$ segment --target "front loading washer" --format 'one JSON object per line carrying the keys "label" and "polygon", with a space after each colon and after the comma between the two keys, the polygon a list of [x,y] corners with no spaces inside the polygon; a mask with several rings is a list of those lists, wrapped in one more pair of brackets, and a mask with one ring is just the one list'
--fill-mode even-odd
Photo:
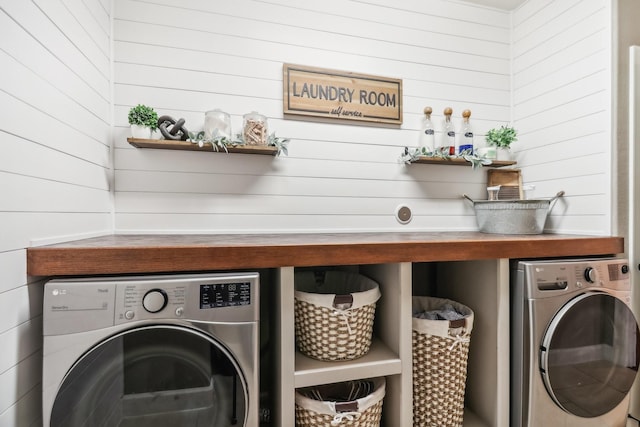
{"label": "front loading washer", "polygon": [[638,326],[631,309],[631,287],[628,260],[614,258],[514,262],[512,266],[511,297],[511,427],[625,427],[628,415],[629,392],[638,371]]}
{"label": "front loading washer", "polygon": [[259,341],[259,273],[230,273],[152,276],[58,279],[47,282],[44,288],[43,323],[43,425],[47,427],[143,427],[188,426],[225,427],[231,426],[254,427],[258,425],[259,401],[258,353]]}

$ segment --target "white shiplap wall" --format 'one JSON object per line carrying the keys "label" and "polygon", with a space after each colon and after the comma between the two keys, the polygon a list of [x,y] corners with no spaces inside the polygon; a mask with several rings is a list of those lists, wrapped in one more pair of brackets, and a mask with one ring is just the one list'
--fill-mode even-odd
{"label": "white shiplap wall", "polygon": [[41,426],[41,407],[42,278],[26,277],[26,247],[38,243],[112,232],[112,198],[110,194],[111,74],[111,6],[109,0],[41,0],[27,1],[1,0],[0,5],[0,117],[0,220],[2,227],[0,238],[0,349],[0,426]]}
{"label": "white shiplap wall", "polygon": [[537,194],[550,195],[560,190],[566,190],[566,196],[554,209],[548,225],[553,231],[592,234],[611,234],[611,146],[611,2],[603,0],[573,0],[567,1],[531,0],[514,12],[513,50],[514,100],[514,122],[520,133],[519,141],[515,145],[516,156],[526,181],[535,185]]}
{"label": "white shiplap wall", "polygon": [[[434,107],[437,130],[445,107],[452,106],[457,126],[463,109],[470,108],[477,134],[510,119],[510,13],[454,1],[423,0],[329,0],[320,2],[288,0],[214,2],[206,0],[118,0],[114,12],[114,119],[116,232],[237,232],[441,230],[475,229],[473,211],[460,199],[463,191],[477,198],[484,197],[485,172],[469,168],[398,164],[403,147],[417,145],[422,109],[427,105]],[[404,123],[400,129],[284,120],[282,113],[282,64],[288,62],[399,78],[403,79]],[[255,110],[267,115],[271,131],[292,139],[288,157],[182,152],[132,148],[127,142],[127,109],[138,103],[150,104],[161,114],[185,118],[189,130],[201,130],[206,110],[220,108],[230,113],[235,131],[240,129],[243,114]],[[410,225],[400,226],[394,216],[398,204],[408,204],[415,214]]]}

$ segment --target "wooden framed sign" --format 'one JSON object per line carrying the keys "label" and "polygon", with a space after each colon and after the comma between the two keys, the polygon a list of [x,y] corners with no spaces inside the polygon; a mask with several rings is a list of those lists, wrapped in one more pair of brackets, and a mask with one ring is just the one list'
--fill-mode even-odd
{"label": "wooden framed sign", "polygon": [[362,74],[289,64],[284,64],[283,69],[283,110],[285,116],[308,116],[332,120],[345,120],[402,125],[402,80]]}

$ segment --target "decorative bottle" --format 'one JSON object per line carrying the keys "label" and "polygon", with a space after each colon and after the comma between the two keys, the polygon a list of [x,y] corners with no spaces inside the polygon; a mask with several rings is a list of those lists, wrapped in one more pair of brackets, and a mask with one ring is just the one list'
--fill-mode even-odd
{"label": "decorative bottle", "polygon": [[474,148],[473,137],[474,136],[472,128],[470,122],[471,111],[467,109],[463,111],[462,115],[463,119],[459,135],[458,154],[473,154],[475,150]]}
{"label": "decorative bottle", "polygon": [[433,124],[431,120],[432,107],[424,107],[424,114],[425,116],[422,120],[420,139],[419,144],[421,148],[425,148],[428,152],[433,153],[435,146],[435,133]]}
{"label": "decorative bottle", "polygon": [[448,107],[444,109],[444,119],[442,137],[442,142],[440,148],[442,154],[455,155],[456,151],[455,146],[455,129],[453,123],[451,122],[452,108]]}

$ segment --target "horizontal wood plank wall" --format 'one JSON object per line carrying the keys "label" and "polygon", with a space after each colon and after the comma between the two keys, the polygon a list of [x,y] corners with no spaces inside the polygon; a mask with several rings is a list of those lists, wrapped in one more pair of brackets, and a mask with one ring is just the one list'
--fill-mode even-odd
{"label": "horizontal wood plank wall", "polygon": [[[463,3],[439,0],[361,1],[330,0],[319,2],[300,2],[293,0],[213,2],[202,0],[121,0],[114,4],[114,119],[116,232],[227,232],[471,230],[476,228],[472,208],[461,199],[462,192],[477,198],[485,197],[486,170],[428,165],[405,166],[397,162],[405,146],[417,146],[423,107],[432,105],[438,138],[445,106],[453,107],[456,127],[460,126],[462,109],[471,108],[478,141],[486,130],[510,120],[510,13]],[[403,122],[400,129],[282,119],[282,67],[285,62],[403,79]],[[186,119],[186,127],[194,132],[203,128],[204,112],[217,107],[231,114],[234,133],[240,131],[243,114],[256,110],[268,117],[270,131],[291,139],[288,157],[182,152],[134,148],[128,144],[127,110],[138,103],[152,105],[159,113]],[[413,209],[414,218],[407,226],[400,225],[393,214],[400,203]]]}
{"label": "horizontal wood plank wall", "polygon": [[35,0],[31,1],[3,1],[0,6],[0,63],[3,69],[0,84],[0,101],[2,116],[0,123],[0,219],[2,223],[0,242],[0,349],[0,426],[22,427],[41,426],[42,304],[43,278],[27,277],[25,247],[45,241],[63,240],[112,232],[112,197],[110,193],[111,93],[111,0]]}
{"label": "horizontal wood plank wall", "polygon": [[554,231],[593,234],[607,234],[611,232],[611,118],[611,2],[603,0],[575,0],[559,2],[548,0],[530,0],[514,12],[513,51],[514,123],[519,132],[519,140],[513,147],[525,182],[536,186],[535,195],[550,196],[562,189],[567,193],[553,210],[546,227]]}

